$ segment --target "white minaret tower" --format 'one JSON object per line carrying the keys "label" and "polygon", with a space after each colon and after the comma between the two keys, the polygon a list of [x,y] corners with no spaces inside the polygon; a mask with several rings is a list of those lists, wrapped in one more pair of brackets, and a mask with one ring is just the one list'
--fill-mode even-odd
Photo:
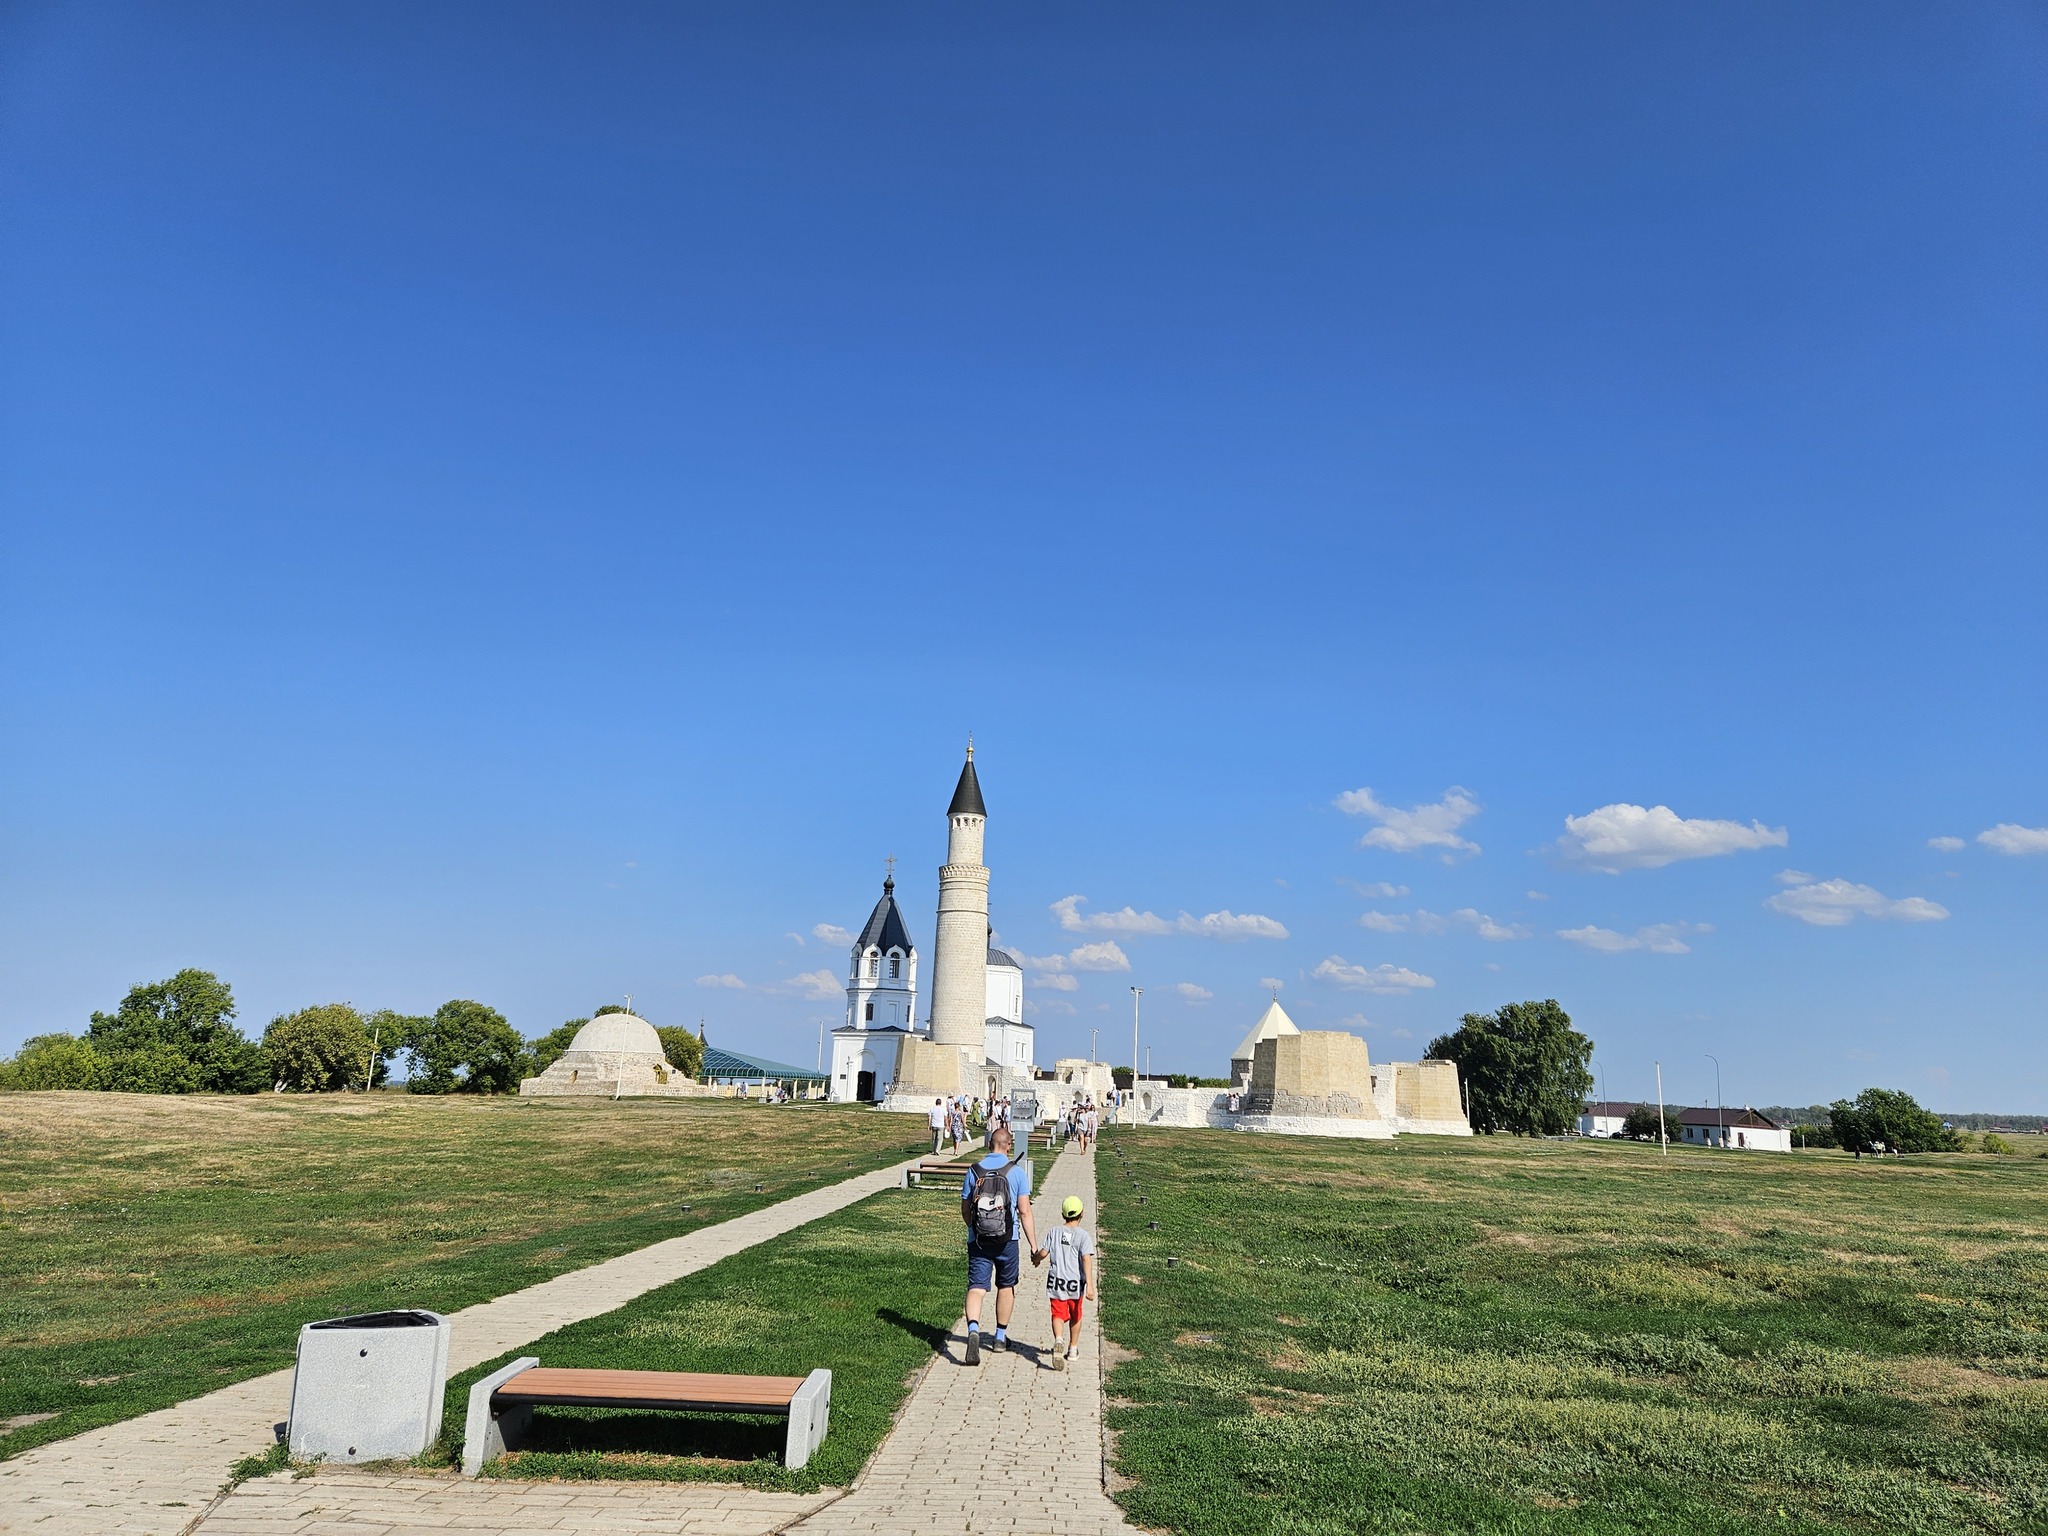
{"label": "white minaret tower", "polygon": [[930,1033],[933,1044],[958,1047],[963,1053],[962,1083],[977,1079],[984,1061],[987,951],[989,927],[989,872],[983,861],[986,809],[979,786],[970,737],[965,763],[948,811],[949,829],[947,861],[941,870],[931,978]]}

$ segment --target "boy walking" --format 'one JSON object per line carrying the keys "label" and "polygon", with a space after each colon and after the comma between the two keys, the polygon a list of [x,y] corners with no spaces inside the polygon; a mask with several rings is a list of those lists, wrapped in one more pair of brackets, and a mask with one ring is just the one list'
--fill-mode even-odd
{"label": "boy walking", "polygon": [[[1050,1363],[1055,1370],[1067,1370],[1067,1362],[1077,1358],[1083,1301],[1095,1299],[1095,1247],[1092,1234],[1080,1224],[1085,1207],[1079,1196],[1069,1196],[1062,1202],[1062,1225],[1047,1235],[1045,1249],[1049,1264],[1047,1288],[1051,1312],[1053,1343]],[[1060,1331],[1065,1324],[1066,1338],[1063,1348]]]}

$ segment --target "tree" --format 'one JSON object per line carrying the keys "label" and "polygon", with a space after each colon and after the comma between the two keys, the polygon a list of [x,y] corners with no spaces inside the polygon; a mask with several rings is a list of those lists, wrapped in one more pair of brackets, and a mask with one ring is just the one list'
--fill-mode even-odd
{"label": "tree", "polygon": [[704,1045],[697,1035],[683,1027],[656,1027],[656,1032],[661,1041],[666,1059],[670,1066],[694,1080],[702,1073]]}
{"label": "tree", "polygon": [[1490,1015],[1464,1014],[1459,1030],[1431,1041],[1426,1057],[1455,1062],[1468,1093],[1470,1122],[1476,1131],[1506,1130],[1523,1135],[1561,1135],[1575,1124],[1595,1080],[1586,1068],[1594,1047],[1592,1040],[1572,1029],[1570,1018],[1555,1000],[1509,1003]]}
{"label": "tree", "polygon": [[86,1040],[63,1033],[52,1033],[29,1038],[10,1062],[0,1063],[0,1087],[29,1091],[70,1090],[105,1090],[112,1078],[109,1061]]}
{"label": "tree", "polygon": [[[187,968],[167,980],[132,987],[114,1014],[93,1013],[87,1038],[113,1065],[113,1086],[119,1091],[252,1093],[269,1086],[261,1051],[231,1023],[236,1011],[230,988],[210,972]],[[124,1068],[120,1058],[131,1055],[146,1057]],[[165,1052],[183,1059],[188,1067],[180,1068],[166,1058]]]}
{"label": "tree", "polygon": [[1637,1104],[1631,1109],[1626,1117],[1620,1134],[1625,1138],[1640,1141],[1658,1142],[1660,1135],[1668,1134],[1668,1126],[1663,1123],[1658,1106],[1654,1104]]}
{"label": "tree", "polygon": [[527,1055],[528,1075],[537,1076],[544,1072],[568,1050],[577,1033],[590,1020],[583,1018],[567,1020],[555,1029],[531,1042]]}
{"label": "tree", "polygon": [[[372,1065],[372,1033],[365,1019],[348,1003],[317,1005],[272,1020],[261,1043],[273,1082],[288,1090],[300,1092],[333,1092],[363,1085],[366,1074],[384,1065],[381,1060]],[[378,1057],[386,1054],[379,1044]]]}
{"label": "tree", "polygon": [[1837,1100],[1829,1107],[1830,1126],[1839,1145],[1859,1156],[1882,1149],[1900,1154],[1956,1150],[1960,1144],[1954,1133],[1945,1127],[1935,1114],[1922,1108],[1910,1095],[1902,1091],[1865,1088],[1854,1101]]}
{"label": "tree", "polygon": [[442,1005],[432,1017],[406,1020],[407,1029],[400,1043],[409,1057],[409,1091],[428,1095],[458,1092],[499,1093],[516,1090],[525,1055],[525,1043],[501,1014],[485,1005],[470,1000],[452,1000]]}

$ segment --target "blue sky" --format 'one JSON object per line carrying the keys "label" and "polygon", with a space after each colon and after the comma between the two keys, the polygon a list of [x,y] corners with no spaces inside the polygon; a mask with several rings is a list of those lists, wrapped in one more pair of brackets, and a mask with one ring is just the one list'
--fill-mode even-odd
{"label": "blue sky", "polygon": [[1772,1103],[1897,1085],[1943,1108],[2048,1111],[2048,620],[2044,620],[2048,25],[2026,4],[1641,7],[82,6],[28,3],[0,19],[0,1048],[111,1005],[129,984],[199,964],[233,983],[248,1026],[319,1000],[416,1010],[475,996],[533,1034],[627,992],[658,1023],[708,1021],[712,1039],[809,1062],[846,958],[819,926],[858,927],[892,853],[914,935],[928,945],[947,798],[971,729],[991,810],[994,924],[1033,970],[1041,1053],[1128,1056],[1130,985],[1143,985],[1155,1067],[1216,1072],[1276,981],[1301,1024],[1360,1029],[1378,1058],[1410,1057],[1466,1010],[1555,995],[1596,1039],[1608,1094],[1709,1098]]}

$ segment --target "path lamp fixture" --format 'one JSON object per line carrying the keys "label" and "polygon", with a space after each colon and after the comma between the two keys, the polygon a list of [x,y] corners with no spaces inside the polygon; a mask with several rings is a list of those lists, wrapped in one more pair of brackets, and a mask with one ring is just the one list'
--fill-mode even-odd
{"label": "path lamp fixture", "polygon": [[1711,1053],[1702,1053],[1710,1060],[1714,1062],[1716,1074],[1716,1097],[1719,1143],[1722,1150],[1726,1150],[1725,1110],[1721,1093],[1720,1070],[1718,1058]]}

